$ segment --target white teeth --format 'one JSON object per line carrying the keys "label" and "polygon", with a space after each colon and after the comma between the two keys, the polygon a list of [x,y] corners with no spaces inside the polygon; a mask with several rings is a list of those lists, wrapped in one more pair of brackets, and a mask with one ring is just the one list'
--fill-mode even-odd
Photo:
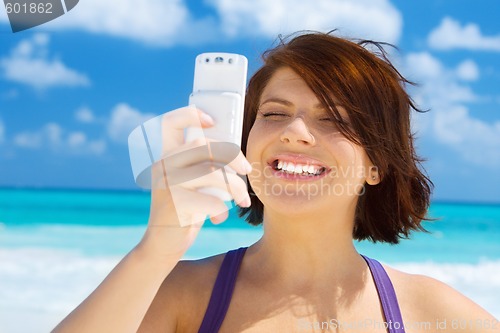
{"label": "white teeth", "polygon": [[278,161],[279,162],[275,165],[277,170],[281,170],[288,173],[302,174],[309,175],[319,175],[321,172],[322,168],[317,166],[311,165],[303,165],[299,164],[295,165],[294,164],[290,162]]}

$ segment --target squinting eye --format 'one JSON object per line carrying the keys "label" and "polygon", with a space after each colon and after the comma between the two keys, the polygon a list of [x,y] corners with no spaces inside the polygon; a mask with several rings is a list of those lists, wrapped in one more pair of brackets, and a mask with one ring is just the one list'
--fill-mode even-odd
{"label": "squinting eye", "polygon": [[264,117],[275,116],[285,116],[287,115],[280,113],[276,113],[271,112],[263,114]]}
{"label": "squinting eye", "polygon": [[318,120],[322,122],[329,126],[333,126],[337,127],[339,125],[338,120],[333,117],[323,117],[325,118],[321,118]]}
{"label": "squinting eye", "polygon": [[261,112],[261,115],[265,118],[272,118],[270,117],[277,118],[285,117],[289,116],[285,113],[279,112]]}

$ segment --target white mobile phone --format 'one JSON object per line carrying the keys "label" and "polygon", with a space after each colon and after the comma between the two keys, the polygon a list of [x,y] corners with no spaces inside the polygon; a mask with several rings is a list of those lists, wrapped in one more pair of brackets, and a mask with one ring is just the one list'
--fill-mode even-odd
{"label": "white mobile phone", "polygon": [[247,58],[239,54],[225,53],[216,52],[218,53],[204,53],[197,56],[195,62],[195,69],[194,76],[193,91],[189,98],[189,104],[194,105],[211,116],[215,122],[215,126],[201,130],[202,129],[191,128],[186,131],[186,141],[188,142],[203,135],[208,138],[220,141],[234,143],[240,148],[243,123],[243,117],[248,63]]}
{"label": "white mobile phone", "polygon": [[[193,91],[189,98],[189,104],[195,106],[211,116],[216,124],[212,127],[202,129],[193,127],[186,129],[184,141],[189,142],[197,138],[208,138],[227,143],[232,143],[234,148],[229,147],[236,157],[241,148],[244,106],[248,63],[247,57],[237,54],[216,52],[218,53],[204,53],[197,56],[195,62],[195,67]],[[231,201],[230,193],[214,187],[199,188],[197,191],[215,196],[224,201]],[[221,166],[220,171],[225,172],[225,166]]]}

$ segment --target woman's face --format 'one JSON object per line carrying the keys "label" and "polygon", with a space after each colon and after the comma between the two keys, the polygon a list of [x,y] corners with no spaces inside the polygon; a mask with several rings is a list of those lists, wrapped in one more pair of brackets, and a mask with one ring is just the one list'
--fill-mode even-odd
{"label": "woman's face", "polygon": [[[285,67],[276,71],[262,93],[255,122],[249,134],[246,156],[254,168],[248,178],[254,191],[266,208],[270,208],[286,214],[305,213],[312,210],[318,214],[318,210],[356,204],[358,195],[364,191],[365,180],[372,184],[378,181],[371,178],[377,173],[370,170],[372,166],[363,148],[345,138],[338,130],[335,119],[323,107],[315,95],[302,78],[289,68]],[[347,113],[341,106],[337,106],[344,120],[350,122]]]}

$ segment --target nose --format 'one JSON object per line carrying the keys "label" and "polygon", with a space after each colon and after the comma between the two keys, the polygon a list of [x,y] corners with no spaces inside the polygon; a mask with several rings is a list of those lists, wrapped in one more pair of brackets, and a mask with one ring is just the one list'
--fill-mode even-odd
{"label": "nose", "polygon": [[316,141],[314,137],[301,117],[296,117],[292,122],[288,124],[281,134],[280,137],[281,142],[288,143],[296,143],[308,145],[314,145]]}

